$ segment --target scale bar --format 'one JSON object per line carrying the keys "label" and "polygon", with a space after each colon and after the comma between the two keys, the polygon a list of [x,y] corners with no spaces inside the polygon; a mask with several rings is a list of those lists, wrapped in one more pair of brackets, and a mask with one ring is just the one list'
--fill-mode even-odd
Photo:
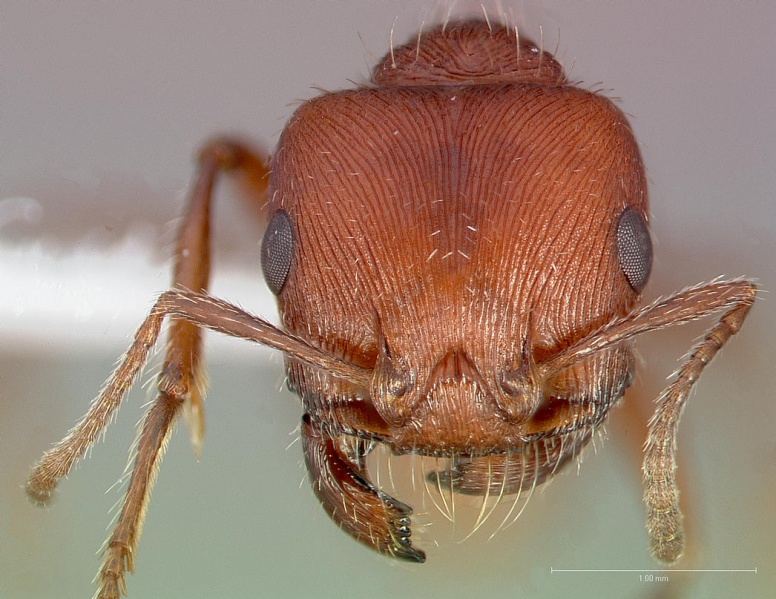
{"label": "scale bar", "polygon": [[722,572],[733,573],[737,572],[742,573],[758,573],[758,568],[750,569],[559,569],[551,567],[550,572],[553,573],[609,573],[618,572],[623,573],[646,572],[663,572],[667,573],[678,572],[709,573],[718,573]]}

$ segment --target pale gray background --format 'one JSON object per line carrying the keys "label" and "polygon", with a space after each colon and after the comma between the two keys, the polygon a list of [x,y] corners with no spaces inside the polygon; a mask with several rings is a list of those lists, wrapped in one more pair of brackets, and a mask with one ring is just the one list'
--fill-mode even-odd
{"label": "pale gray background", "polygon": [[[297,102],[317,94],[313,86],[332,90],[365,81],[376,58],[387,52],[391,27],[397,44],[444,15],[451,2],[328,0],[315,2],[3,2],[0,16],[0,597],[88,597],[116,490],[108,490],[121,473],[145,395],[139,390],[130,397],[107,438],[67,481],[49,511],[29,506],[21,490],[27,468],[80,417],[155,296],[167,286],[171,221],[179,212],[196,147],[213,132],[241,132],[270,149]],[[638,573],[550,574],[550,568],[655,568],[646,550],[638,463],[626,449],[636,432],[612,426],[603,451],[588,453],[579,476],[570,471],[532,501],[519,523],[486,543],[487,535],[435,549],[433,534],[420,537],[429,559],[423,567],[403,565],[374,555],[339,532],[322,512],[306,483],[297,437],[298,401],[280,388],[284,379],[278,355],[214,337],[209,343],[208,435],[201,462],[195,462],[183,428],[174,436],[157,485],[129,591],[132,598],[301,596],[472,597],[646,596],[659,588],[639,580]],[[649,168],[657,259],[648,298],[721,275],[758,277],[765,290],[776,289],[776,117],[776,4],[684,2],[503,2],[504,11],[545,44],[586,87],[607,89],[631,117]],[[684,418],[679,446],[690,478],[702,550],[698,568],[758,569],[758,573],[709,573],[695,576],[688,597],[761,596],[774,586],[776,469],[773,386],[774,312],[772,296],[764,292],[745,328],[703,378]],[[218,206],[219,260],[214,291],[268,317],[275,310],[259,276],[257,227],[226,193]],[[700,329],[655,334],[639,343],[647,364],[634,395],[649,402]]]}

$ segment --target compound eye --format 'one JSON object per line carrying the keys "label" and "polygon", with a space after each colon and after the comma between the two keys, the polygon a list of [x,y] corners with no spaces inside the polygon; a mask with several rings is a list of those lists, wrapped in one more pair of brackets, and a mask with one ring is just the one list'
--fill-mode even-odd
{"label": "compound eye", "polygon": [[287,280],[294,253],[295,239],[293,228],[290,218],[285,211],[279,210],[272,218],[264,235],[261,248],[261,261],[263,273],[268,286],[276,296],[281,292]]}
{"label": "compound eye", "polygon": [[624,210],[620,216],[617,229],[617,240],[619,264],[626,278],[631,286],[637,293],[641,293],[647,283],[651,270],[653,253],[651,240],[647,223],[640,212],[629,207]]}

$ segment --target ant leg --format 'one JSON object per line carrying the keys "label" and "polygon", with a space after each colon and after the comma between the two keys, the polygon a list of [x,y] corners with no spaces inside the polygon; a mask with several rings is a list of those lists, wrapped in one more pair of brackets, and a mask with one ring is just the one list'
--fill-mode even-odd
{"label": "ant leg", "polygon": [[[148,501],[168,439],[182,408],[187,412],[191,437],[195,452],[199,455],[204,435],[203,397],[205,392],[205,378],[202,351],[202,329],[194,323],[178,318],[171,318],[166,355],[158,383],[159,395],[145,416],[136,449],[135,460],[121,513],[105,547],[103,563],[99,575],[100,597],[112,598],[126,593],[124,577],[126,571],[133,572],[134,551],[141,532]],[[205,145],[199,156],[199,168],[177,239],[172,287],[205,293],[209,285],[211,258],[210,226],[213,189],[217,175],[224,171],[251,167],[265,177],[269,170],[251,151],[241,144],[225,140],[217,140]]]}
{"label": "ant leg", "polygon": [[[198,326],[185,320],[174,319],[170,328],[167,353],[158,383],[159,396],[144,418],[135,453],[135,461],[125,500],[117,523],[105,547],[104,560],[99,576],[99,597],[114,598],[125,592],[124,573],[133,570],[133,553],[140,534],[149,496],[167,440],[182,407],[188,403],[197,423],[193,437],[196,450],[203,435],[202,398],[204,391],[201,341],[202,333]],[[179,232],[175,255],[173,287],[205,292],[208,286],[210,269],[210,210],[213,185],[218,174],[224,170],[249,169],[258,171],[253,180],[266,179],[267,167],[252,151],[238,142],[218,140],[207,145],[200,154],[198,171]],[[132,348],[84,417],[59,444],[50,450],[34,468],[28,480],[27,493],[33,501],[44,504],[50,501],[59,479],[66,475],[105,429],[146,360],[148,352],[156,341],[164,314],[152,314],[138,331]]]}
{"label": "ant leg", "polygon": [[[172,287],[197,292],[208,292],[211,258],[210,225],[213,187],[218,174],[225,171],[238,171],[244,180],[249,180],[262,197],[267,187],[269,170],[264,162],[245,145],[231,139],[215,139],[204,146],[199,154],[199,169],[177,239]],[[184,406],[191,439],[195,452],[199,456],[205,432],[203,403],[206,386],[205,370],[202,361],[202,330],[197,324],[174,318],[170,322],[167,352],[162,375],[179,379],[188,394]],[[262,183],[264,189],[257,189]]]}
{"label": "ant leg", "polygon": [[[261,319],[225,302],[204,294],[187,291],[171,290],[161,295],[151,312],[136,333],[133,343],[85,417],[68,436],[50,451],[33,470],[28,483],[30,497],[50,498],[59,479],[67,473],[79,456],[75,452],[88,448],[88,438],[95,438],[104,428],[147,360],[150,351],[157,341],[164,318],[168,316],[176,317],[194,325],[267,345],[309,365],[326,371],[366,389],[371,381],[371,371],[335,358]],[[158,382],[159,396],[145,416],[136,449],[134,466],[120,516],[106,545],[103,565],[98,576],[101,585],[98,597],[114,599],[125,593],[124,573],[132,571],[134,550],[140,535],[148,498],[168,436],[189,391],[182,384],[186,382],[179,370],[165,368]]]}

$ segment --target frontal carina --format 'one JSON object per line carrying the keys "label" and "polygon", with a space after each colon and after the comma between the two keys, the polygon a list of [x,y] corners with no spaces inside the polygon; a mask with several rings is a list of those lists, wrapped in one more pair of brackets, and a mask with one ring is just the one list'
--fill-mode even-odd
{"label": "frontal carina", "polygon": [[[743,279],[697,285],[645,307],[638,306],[652,265],[645,172],[637,144],[623,113],[604,97],[570,84],[557,60],[514,31],[475,21],[446,24],[394,50],[375,68],[371,86],[322,95],[302,105],[288,123],[269,167],[236,140],[220,139],[205,145],[179,237],[172,289],[160,297],[124,359],[82,421],[32,470],[27,489],[34,501],[48,502],[56,485],[102,431],[145,362],[165,317],[173,321],[157,399],[143,421],[124,506],[106,547],[99,581],[101,597],[117,597],[125,587],[154,475],[172,424],[185,406],[201,416],[201,332],[204,327],[265,344],[285,352],[289,385],[303,399],[302,441],[313,490],[332,519],[348,534],[381,553],[419,563],[426,554],[411,541],[412,508],[371,482],[365,458],[378,442],[396,454],[411,453],[452,458],[454,467],[438,479],[457,492],[506,496],[543,484],[579,453],[631,383],[634,363],[631,339],[639,334],[715,314],[719,315],[660,397],[650,428],[643,467],[649,536],[656,558],[670,563],[680,557],[684,543],[675,477],[676,430],[687,396],[704,367],[743,322],[755,298],[755,285]],[[278,299],[282,329],[208,295],[210,190],[219,171],[248,171],[258,181],[269,171],[269,223],[260,253],[266,282]]]}

